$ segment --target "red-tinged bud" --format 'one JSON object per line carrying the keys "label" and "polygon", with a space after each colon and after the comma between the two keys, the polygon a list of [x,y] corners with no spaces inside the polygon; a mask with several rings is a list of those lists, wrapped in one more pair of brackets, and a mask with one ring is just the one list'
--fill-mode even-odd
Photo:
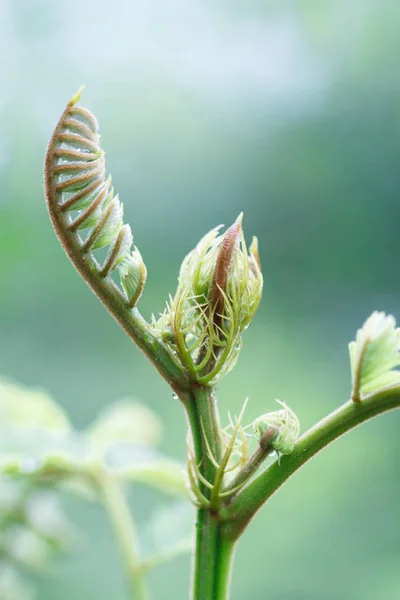
{"label": "red-tinged bud", "polygon": [[227,230],[220,245],[216,259],[212,285],[210,299],[211,310],[214,312],[214,320],[217,325],[220,324],[221,318],[224,308],[224,297],[227,291],[228,277],[230,268],[232,264],[234,253],[240,242],[241,226],[241,222],[237,221]]}
{"label": "red-tinged bud", "polygon": [[231,369],[236,362],[241,345],[241,336],[253,317],[261,298],[263,281],[259,264],[257,243],[254,239],[248,255],[242,229],[242,214],[235,223],[224,234],[219,235],[219,227],[209,232],[185,259],[181,268],[177,293],[159,320],[154,322],[154,327],[158,329],[174,357],[186,368],[193,380],[203,384],[213,384]]}

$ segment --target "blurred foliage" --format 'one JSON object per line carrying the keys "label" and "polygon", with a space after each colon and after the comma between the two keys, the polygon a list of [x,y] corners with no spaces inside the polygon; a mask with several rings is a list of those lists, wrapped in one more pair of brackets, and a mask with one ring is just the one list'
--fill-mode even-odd
{"label": "blurred foliage", "polygon": [[68,428],[68,423],[61,410],[57,408],[43,392],[24,389],[20,386],[0,379],[0,470],[2,474],[0,478],[0,597],[5,600],[29,600],[36,596],[31,585],[27,583],[22,575],[24,571],[42,573],[49,573],[51,559],[57,550],[67,549],[73,536],[73,528],[64,515],[58,499],[51,483],[35,474],[39,466],[37,453],[42,454],[44,447],[63,437]]}
{"label": "blurred foliage", "polygon": [[52,561],[57,551],[69,549],[74,533],[73,527],[66,518],[54,491],[43,482],[33,480],[29,477],[4,477],[0,478],[0,547],[1,551],[0,566],[0,597],[5,600],[23,600],[35,597],[32,585],[28,584],[24,572],[36,573],[48,576]]}
{"label": "blurred foliage", "polygon": [[[0,4],[0,181],[0,371],[29,385],[39,384],[51,390],[78,429],[86,428],[110,399],[137,396],[159,412],[166,432],[160,449],[180,459],[184,456],[186,426],[180,404],[171,398],[170,391],[87,289],[64,256],[50,226],[42,191],[42,166],[46,143],[66,101],[82,83],[86,83],[85,102],[99,117],[108,166],[149,273],[141,307],[146,315],[162,310],[169,291],[173,293],[181,260],[206,231],[222,222],[230,224],[243,209],[245,236],[258,235],[265,282],[263,305],[247,333],[237,367],[218,388],[222,413],[236,412],[249,394],[249,420],[273,409],[276,396],[287,403],[300,418],[302,430],[348,398],[350,385],[347,344],[359,326],[375,308],[400,317],[398,263],[400,116],[399,34],[400,6],[395,0],[339,0],[333,3],[304,0],[298,2],[177,0],[70,2],[3,0]],[[233,599],[323,600],[398,600],[400,585],[398,562],[400,531],[395,519],[400,491],[398,414],[363,426],[320,455],[274,497],[240,541],[236,561]],[[64,560],[40,584],[40,600],[124,598],[122,574],[101,513],[93,505],[67,498],[69,514],[92,541]],[[155,596],[163,598],[174,582],[173,600],[187,598],[190,560],[186,557],[160,568],[151,578]],[[138,487],[132,500],[143,526],[159,504],[158,492]]]}
{"label": "blurred foliage", "polygon": [[[61,510],[57,492],[68,491],[86,499],[103,502],[101,483],[102,476],[112,474],[121,482],[139,482],[174,496],[187,497],[183,465],[165,457],[153,447],[161,440],[162,424],[152,411],[139,403],[127,399],[109,406],[86,432],[77,432],[72,429],[62,411],[44,391],[30,389],[6,380],[0,380],[0,599],[5,600],[29,600],[35,596],[19,575],[18,569],[28,569],[41,572],[46,568],[48,574],[48,563],[55,550],[64,548],[70,536],[70,527]],[[191,549],[191,522],[194,514],[188,503],[182,500],[163,505],[148,521],[144,529],[146,541],[146,554],[142,559],[146,568],[151,569]]]}

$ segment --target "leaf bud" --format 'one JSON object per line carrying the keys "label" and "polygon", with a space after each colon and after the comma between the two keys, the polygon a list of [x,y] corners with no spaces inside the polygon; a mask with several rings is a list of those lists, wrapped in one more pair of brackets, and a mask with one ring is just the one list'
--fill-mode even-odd
{"label": "leaf bud", "polygon": [[258,435],[261,441],[263,435],[271,428],[278,430],[269,445],[276,451],[278,455],[291,454],[293,451],[295,443],[298,438],[300,430],[299,420],[293,411],[285,404],[278,401],[283,408],[277,411],[264,414],[256,419],[253,423],[253,430]]}
{"label": "leaf bud", "polygon": [[213,384],[234,367],[241,345],[241,335],[248,326],[256,311],[261,299],[263,282],[258,255],[257,241],[254,237],[249,253],[246,248],[242,228],[242,214],[234,224],[223,234],[219,233],[220,227],[215,228],[205,235],[194,249],[184,260],[181,267],[177,292],[160,319],[152,324],[158,329],[171,352],[186,369],[194,380],[203,384]]}

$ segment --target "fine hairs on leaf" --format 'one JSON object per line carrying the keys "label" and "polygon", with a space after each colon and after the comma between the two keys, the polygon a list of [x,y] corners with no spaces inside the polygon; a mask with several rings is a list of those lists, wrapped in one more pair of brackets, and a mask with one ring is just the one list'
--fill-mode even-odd
{"label": "fine hairs on leaf", "polygon": [[357,402],[364,396],[375,391],[386,387],[400,384],[400,371],[394,369],[400,366],[400,331],[396,326],[394,316],[375,311],[366,321],[362,328],[358,330],[355,341],[351,342],[349,346],[353,386],[352,395],[353,401]]}
{"label": "fine hairs on leaf", "polygon": [[[376,311],[367,320],[350,345],[352,383],[351,398],[300,436],[299,418],[284,402],[281,409],[260,414],[249,427],[242,424],[244,410],[223,429],[221,425],[215,385],[236,366],[242,345],[242,335],[254,317],[261,300],[263,284],[257,238],[247,250],[242,224],[242,213],[222,234],[218,226],[205,235],[183,261],[180,269],[176,293],[169,298],[164,312],[147,324],[137,306],[146,278],[146,268],[138,250],[134,247],[130,226],[123,223],[122,205],[107,176],[95,118],[87,109],[77,106],[81,91],[66,106],[50,140],[45,161],[45,191],[51,219],[57,234],[71,262],[113,316],[171,386],[174,400],[180,399],[188,421],[187,468],[186,478],[178,462],[162,455],[156,447],[162,423],[151,412],[134,401],[119,402],[106,409],[86,432],[75,435],[66,418],[42,399],[35,400],[40,422],[46,429],[58,425],[66,437],[59,452],[42,450],[39,462],[32,463],[28,472],[36,477],[46,476],[54,485],[80,480],[105,507],[118,543],[127,578],[129,597],[133,600],[148,600],[149,591],[145,577],[148,570],[188,548],[186,533],[174,540],[170,535],[171,513],[181,515],[181,502],[172,509],[163,509],[145,529],[152,538],[152,551],[143,559],[143,539],[125,495],[126,484],[146,485],[181,499],[187,489],[196,510],[194,534],[191,588],[191,600],[229,600],[233,560],[237,542],[260,508],[301,466],[331,442],[367,420],[400,406],[400,338],[394,317]],[[5,452],[0,465],[4,473],[21,475],[30,441],[16,452]],[[20,427],[25,417],[14,418],[10,401],[3,406],[4,414]],[[266,563],[272,569],[274,555],[270,551]],[[33,458],[39,456],[32,445]],[[27,410],[28,421],[34,412]]]}
{"label": "fine hairs on leaf", "polygon": [[[48,147],[45,165],[45,185],[50,215],[59,237],[71,259],[77,261],[86,274],[106,279],[116,294],[120,292],[109,275],[115,270],[119,272],[126,303],[129,308],[135,306],[143,290],[146,278],[146,269],[137,247],[132,250],[133,239],[130,225],[123,225],[123,207],[111,184],[111,177],[106,177],[104,153],[100,146],[97,119],[86,109],[75,105],[81,94],[80,89],[68,104],[58,123]],[[100,264],[94,255],[94,251],[102,248],[108,248],[107,254]]]}
{"label": "fine hairs on leaf", "polygon": [[211,230],[184,259],[179,274],[179,284],[175,295],[170,301],[158,320],[153,319],[153,327],[156,334],[162,338],[170,352],[180,366],[186,369],[191,379],[201,384],[212,385],[224,377],[235,365],[239,355],[242,335],[254,316],[261,299],[263,281],[259,261],[256,237],[247,251],[242,228],[242,213],[235,222],[224,234],[220,234],[220,226]]}
{"label": "fine hairs on leaf", "polygon": [[[106,177],[104,153],[100,146],[97,119],[86,109],[76,105],[81,95],[82,87],[68,103],[56,126],[48,145],[45,161],[44,184],[46,199],[50,217],[59,240],[74,266],[93,291],[129,336],[140,348],[174,389],[182,386],[186,377],[177,367],[163,343],[155,337],[152,329],[135,308],[145,286],[147,271],[139,250],[131,245],[133,240],[130,226],[123,223],[123,208],[111,185],[111,177]],[[106,257],[101,260],[94,254],[99,249],[107,250]],[[119,275],[120,285],[114,283],[113,274]]]}

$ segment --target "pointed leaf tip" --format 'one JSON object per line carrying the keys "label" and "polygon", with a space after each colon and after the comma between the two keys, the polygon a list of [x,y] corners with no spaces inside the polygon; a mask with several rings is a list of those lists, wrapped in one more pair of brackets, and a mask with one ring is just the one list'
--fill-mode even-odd
{"label": "pointed leaf tip", "polygon": [[69,103],[70,106],[74,106],[81,98],[82,93],[84,89],[87,86],[83,85],[82,85],[71,99]]}
{"label": "pointed leaf tip", "polygon": [[242,226],[243,216],[243,210],[238,216],[235,222],[236,223],[237,223],[241,226]]}
{"label": "pointed leaf tip", "polygon": [[249,248],[249,252],[252,257],[254,257],[255,260],[259,268],[261,267],[261,263],[260,259],[259,252],[258,238],[255,236],[253,236],[251,244]]}
{"label": "pointed leaf tip", "polygon": [[226,231],[220,244],[216,260],[212,287],[211,296],[211,303],[215,310],[217,322],[221,319],[218,315],[223,311],[224,296],[228,280],[229,269],[232,263],[232,259],[238,242],[240,238],[241,224],[239,221],[235,221]]}

